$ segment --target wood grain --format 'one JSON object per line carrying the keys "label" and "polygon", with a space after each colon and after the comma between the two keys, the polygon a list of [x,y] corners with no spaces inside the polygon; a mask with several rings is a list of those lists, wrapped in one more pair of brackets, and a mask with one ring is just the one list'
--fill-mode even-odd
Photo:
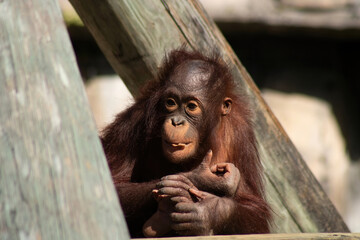
{"label": "wood grain", "polygon": [[106,162],[89,107],[70,41],[65,28],[57,0],[0,0],[0,239],[129,239],[128,232]]}
{"label": "wood grain", "polygon": [[[356,240],[360,240],[360,234],[340,233],[297,233],[295,234],[269,234],[247,235],[234,235],[220,236],[188,237],[185,239],[190,240],[256,240],[260,239],[269,240],[294,240],[292,239],[301,240]],[[185,238],[179,237],[173,238],[162,238],[162,240],[179,240]],[[150,240],[149,238],[146,239]]]}

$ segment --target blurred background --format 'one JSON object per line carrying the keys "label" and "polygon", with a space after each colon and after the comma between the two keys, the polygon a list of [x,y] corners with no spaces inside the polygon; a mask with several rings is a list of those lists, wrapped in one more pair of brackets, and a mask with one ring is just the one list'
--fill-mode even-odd
{"label": "blurred background", "polygon": [[[360,232],[360,19],[360,0],[201,0],[204,7],[214,20],[261,91],[265,99],[342,216],[352,232]],[[116,114],[131,104],[133,99],[121,80],[116,75],[67,0],[59,0],[73,45],[97,126],[99,131],[110,122]]]}

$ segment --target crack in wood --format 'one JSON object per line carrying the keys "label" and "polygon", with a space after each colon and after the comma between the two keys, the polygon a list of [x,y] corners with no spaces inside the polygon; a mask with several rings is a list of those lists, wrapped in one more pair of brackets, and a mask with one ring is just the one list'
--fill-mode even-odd
{"label": "crack in wood", "polygon": [[174,22],[177,27],[185,39],[189,46],[193,49],[195,49],[193,45],[191,43],[184,31],[182,29],[180,25],[176,20],[172,13],[171,12],[171,11],[165,0],[160,0],[162,4],[163,4],[165,9],[171,18]]}

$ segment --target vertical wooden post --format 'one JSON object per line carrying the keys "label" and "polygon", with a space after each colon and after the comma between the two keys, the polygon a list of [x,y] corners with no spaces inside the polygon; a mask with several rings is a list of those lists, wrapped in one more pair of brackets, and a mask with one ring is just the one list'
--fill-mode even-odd
{"label": "vertical wooden post", "polygon": [[245,93],[249,95],[250,101],[255,114],[255,130],[259,145],[260,154],[266,170],[266,190],[268,198],[275,211],[274,219],[273,232],[347,232],[348,228],[304,162],[302,158],[262,98],[258,89],[214,23],[207,15],[197,0],[120,0],[102,0],[100,5],[98,0],[70,0],[85,24],[91,32],[102,50],[109,61],[122,78],[132,93],[137,94],[140,85],[155,74],[160,63],[165,53],[186,43],[189,47],[205,53],[217,50],[230,65],[233,76]]}
{"label": "vertical wooden post", "polygon": [[129,239],[129,235],[113,185],[88,104],[69,38],[56,0],[0,0],[0,239]]}

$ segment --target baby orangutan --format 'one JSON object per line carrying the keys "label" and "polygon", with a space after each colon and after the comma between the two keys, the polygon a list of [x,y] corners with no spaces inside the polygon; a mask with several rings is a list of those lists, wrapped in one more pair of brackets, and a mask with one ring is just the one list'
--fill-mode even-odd
{"label": "baby orangutan", "polygon": [[227,67],[219,57],[207,57],[197,52],[191,52],[182,49],[172,51],[164,61],[156,79],[148,83],[133,105],[119,115],[104,131],[101,139],[115,185],[125,216],[132,237],[147,237],[193,235],[262,233],[269,233],[270,208],[264,198],[262,179],[262,170],[251,120],[251,112],[245,99],[239,92]]}

